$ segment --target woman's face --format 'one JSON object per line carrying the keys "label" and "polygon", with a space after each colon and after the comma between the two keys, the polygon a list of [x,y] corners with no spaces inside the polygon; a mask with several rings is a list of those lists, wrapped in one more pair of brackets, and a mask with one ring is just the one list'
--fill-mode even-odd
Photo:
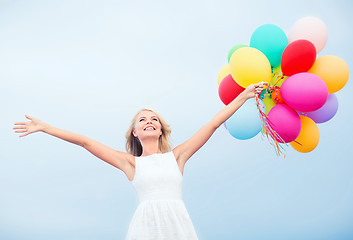
{"label": "woman's face", "polygon": [[144,110],[146,111],[142,111],[138,114],[136,119],[135,124],[133,131],[133,135],[141,140],[142,140],[147,137],[150,138],[150,137],[154,137],[158,139],[162,134],[162,127],[160,122],[156,114],[152,111],[148,111]]}

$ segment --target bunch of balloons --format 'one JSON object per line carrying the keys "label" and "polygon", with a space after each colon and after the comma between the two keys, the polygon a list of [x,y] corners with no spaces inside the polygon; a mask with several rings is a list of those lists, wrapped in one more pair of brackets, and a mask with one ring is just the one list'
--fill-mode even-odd
{"label": "bunch of balloons", "polygon": [[[261,131],[268,135],[269,130],[276,133],[271,136],[276,143],[289,143],[296,150],[304,153],[312,151],[318,145],[320,134],[317,124],[327,122],[337,113],[338,101],[335,93],[344,87],[349,77],[349,70],[347,65],[341,58],[332,55],[316,56],[324,48],[328,35],[326,26],[320,19],[313,17],[305,17],[295,22],[287,36],[281,28],[272,24],[266,24],[259,27],[252,34],[249,45],[241,44],[236,45],[229,51],[227,64],[220,69],[217,79],[219,86],[218,90],[221,101],[226,105],[233,101],[245,88],[251,84],[261,82],[267,82],[269,86],[264,90],[259,99],[251,99],[230,118],[226,121],[225,125],[230,134],[237,139],[245,140],[254,137]],[[261,117],[258,110],[263,111],[265,118]]]}

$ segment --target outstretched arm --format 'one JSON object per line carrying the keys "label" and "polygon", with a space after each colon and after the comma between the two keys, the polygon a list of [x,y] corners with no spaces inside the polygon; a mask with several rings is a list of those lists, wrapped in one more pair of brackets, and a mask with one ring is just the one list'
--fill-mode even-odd
{"label": "outstretched arm", "polygon": [[257,83],[249,86],[230,103],[214,116],[212,120],[206,124],[199,130],[189,139],[185,142],[173,149],[173,152],[178,162],[179,167],[182,172],[185,164],[188,159],[205,144],[219,126],[229,118],[244,104],[246,100],[253,97],[257,94],[261,93],[264,83]]}
{"label": "outstretched arm", "polygon": [[43,132],[66,141],[83,147],[97,157],[110,164],[122,170],[127,176],[129,180],[133,178],[134,170],[132,164],[133,160],[133,156],[127,153],[117,151],[105,145],[83,135],[78,134],[54,127],[36,118],[26,115],[26,118],[31,121],[25,122],[17,122],[13,128],[15,131],[15,133],[23,133],[18,137],[23,137],[35,132]]}

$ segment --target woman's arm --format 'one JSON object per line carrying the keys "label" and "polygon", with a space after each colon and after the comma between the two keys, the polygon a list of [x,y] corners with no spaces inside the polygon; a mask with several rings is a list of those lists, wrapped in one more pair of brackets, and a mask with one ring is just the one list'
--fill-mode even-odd
{"label": "woman's arm", "polygon": [[129,180],[132,180],[134,172],[133,161],[133,156],[127,153],[117,151],[88,137],[68,131],[54,127],[36,118],[31,117],[26,114],[26,118],[30,120],[29,122],[18,122],[14,124],[16,125],[14,128],[16,133],[23,133],[18,137],[23,137],[29,134],[40,131],[61,139],[66,141],[83,147],[97,157],[110,164],[122,170],[127,176]]}
{"label": "woman's arm", "polygon": [[188,159],[205,144],[219,126],[229,118],[244,104],[246,100],[253,97],[257,94],[261,93],[264,83],[257,83],[249,86],[230,103],[214,116],[214,118],[199,130],[189,139],[185,142],[173,149],[173,152],[178,162],[179,167],[182,172],[185,164]]}

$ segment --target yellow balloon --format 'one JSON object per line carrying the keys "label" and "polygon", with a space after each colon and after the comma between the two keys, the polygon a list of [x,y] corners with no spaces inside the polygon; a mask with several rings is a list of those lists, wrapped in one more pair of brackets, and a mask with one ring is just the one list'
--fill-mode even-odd
{"label": "yellow balloon", "polygon": [[312,73],[318,76],[325,81],[329,91],[329,94],[335,93],[344,87],[348,80],[349,76],[349,69],[346,63],[340,58],[336,56],[328,55],[317,58],[313,66],[308,72]]}
{"label": "yellow balloon", "polygon": [[267,131],[265,126],[264,126],[261,131],[263,134],[266,134]]}
{"label": "yellow balloon", "polygon": [[300,116],[301,124],[301,130],[298,136],[295,140],[296,141],[290,142],[290,143],[293,148],[299,152],[306,153],[311,151],[315,149],[319,142],[320,134],[319,129],[315,122],[311,119],[308,117],[304,116]]}
{"label": "yellow balloon", "polygon": [[268,114],[271,109],[276,105],[273,100],[271,96],[271,94],[266,94],[266,95],[262,100],[266,108],[266,114]]}
{"label": "yellow balloon", "polygon": [[271,82],[270,82],[272,86],[276,86],[280,87],[284,81],[288,78],[288,76],[284,76],[282,71],[281,69],[281,65],[279,65],[279,66],[273,69],[272,72]]}
{"label": "yellow balloon", "polygon": [[245,88],[251,84],[261,82],[265,82],[270,83],[271,79],[271,66],[266,56],[260,51],[254,48],[250,47],[243,47],[234,52],[229,62],[231,74],[232,76],[240,86]]}
{"label": "yellow balloon", "polygon": [[228,75],[230,74],[230,68],[229,64],[227,64],[223,66],[220,70],[217,77],[217,80],[218,86],[224,78]]}

